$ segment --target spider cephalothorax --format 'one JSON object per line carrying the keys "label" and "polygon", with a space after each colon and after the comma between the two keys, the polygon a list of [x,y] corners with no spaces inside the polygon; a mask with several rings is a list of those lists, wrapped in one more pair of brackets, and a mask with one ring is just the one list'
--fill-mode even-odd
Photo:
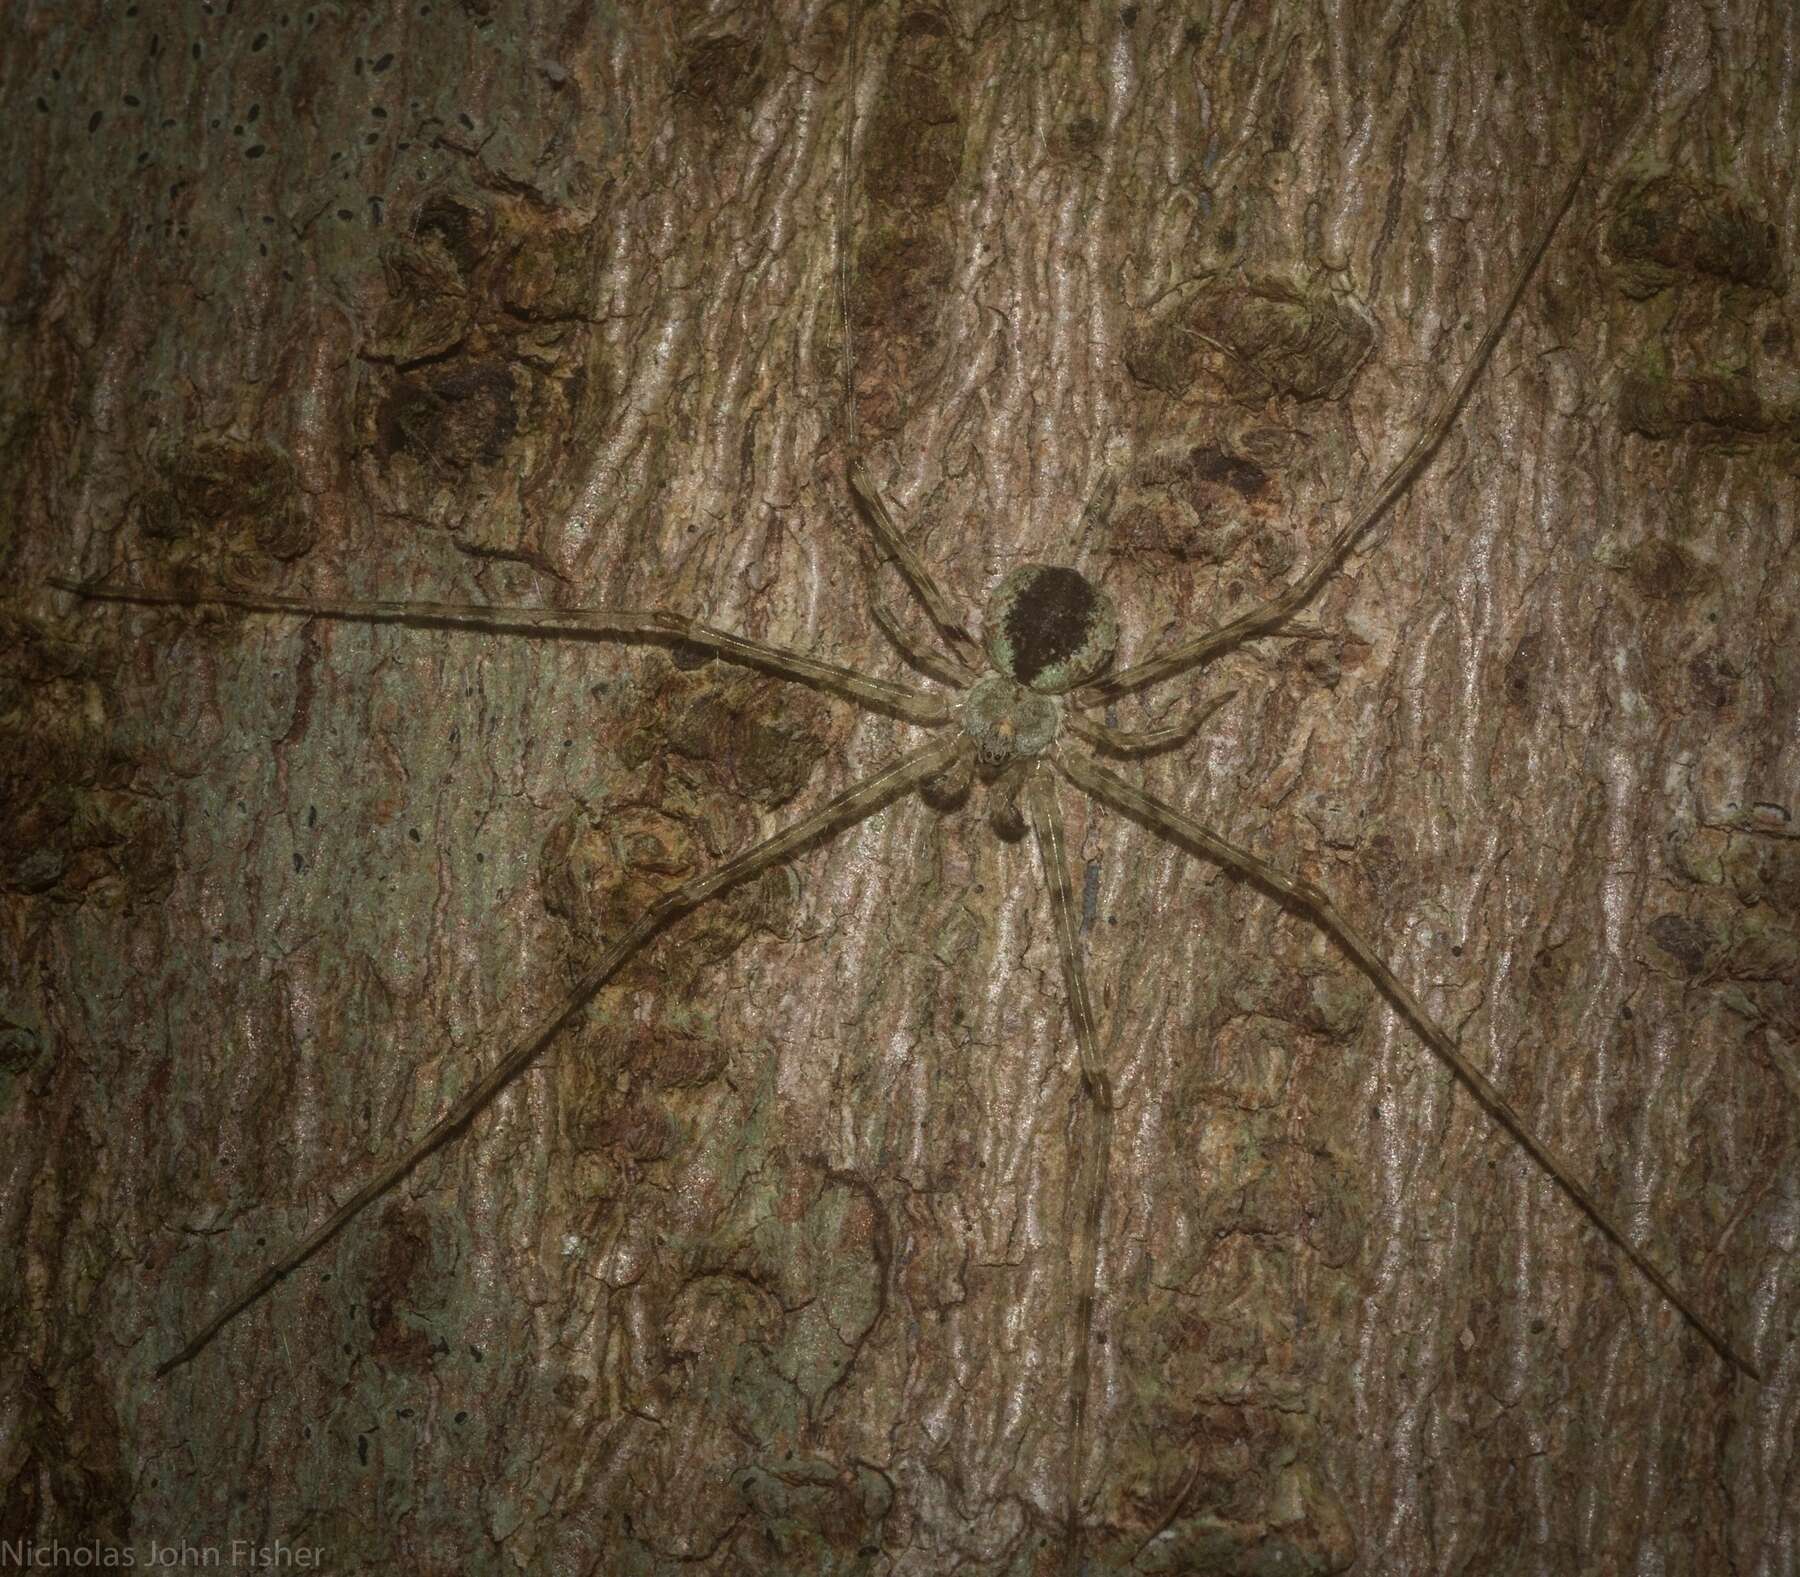
{"label": "spider cephalothorax", "polygon": [[1060,727],[1060,704],[1049,696],[1041,695],[999,672],[982,678],[967,693],[961,712],[962,728],[974,744],[982,768],[997,771],[1013,761],[1040,755],[1054,742]]}

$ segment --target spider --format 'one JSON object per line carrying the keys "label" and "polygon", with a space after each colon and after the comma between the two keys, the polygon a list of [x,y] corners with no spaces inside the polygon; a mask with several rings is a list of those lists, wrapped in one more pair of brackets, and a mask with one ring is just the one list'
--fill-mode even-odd
{"label": "spider", "polygon": [[678,643],[743,666],[814,686],[927,730],[930,737],[792,824],[665,892],[608,944],[571,989],[421,1135],[219,1309],[155,1371],[160,1378],[197,1357],[218,1333],[453,1136],[582,1015],[601,988],[675,920],[915,791],[959,800],[977,776],[995,797],[995,827],[1016,836],[1029,827],[1054,925],[1091,1123],[1085,1144],[1071,1360],[1067,1512],[1070,1551],[1078,1550],[1098,1242],[1116,1104],[1083,957],[1082,926],[1059,797],[1066,784],[1164,839],[1256,884],[1320,928],[1355,962],[1426,1044],[1603,1233],[1729,1364],[1756,1378],[1757,1370],[1609,1215],[1570,1166],[1546,1145],[1317,884],[1282,870],[1105,766],[1102,756],[1141,757],[1179,745],[1232,696],[1211,696],[1175,725],[1132,732],[1105,721],[1105,709],[1131,692],[1181,676],[1249,640],[1294,630],[1297,616],[1424,466],[1447,434],[1578,189],[1586,161],[1572,176],[1463,373],[1371,496],[1283,591],[1223,625],[1173,642],[1113,673],[1120,620],[1107,594],[1074,569],[1034,563],[1012,569],[989,597],[978,642],[972,624],[914,550],[865,464],[854,463],[847,477],[883,559],[898,567],[938,636],[937,649],[921,647],[885,607],[871,573],[867,588],[877,620],[915,667],[943,682],[949,695],[883,679],[662,610],[315,600],[207,589],[162,593],[102,582],[53,581],[60,589],[92,600],[232,609],[255,613],[529,636]]}
{"label": "spider", "polygon": [[[1035,756],[1016,754],[1011,766],[989,767],[990,788],[1004,809],[1017,804],[1027,823],[1035,823],[1032,834],[1034,840],[1055,842],[1053,827],[1048,841],[1041,838],[1038,830],[1057,809],[1054,796],[1068,794],[1068,785],[1057,774],[1059,766],[1080,765],[1088,760],[1085,750],[1096,747],[1091,740],[1069,740],[1072,716],[1106,725],[1103,716],[1096,720],[1096,706],[1082,710],[1072,705],[1058,723],[1065,733],[1045,751]],[[1090,1078],[1081,1152],[1095,1168],[1110,1152],[1103,1131],[1113,1120],[1104,1099],[1105,1085],[1098,1076]],[[952,649],[964,653],[960,661],[952,655],[915,652],[915,658],[937,670],[948,669],[952,684],[967,684],[977,669],[987,667],[986,653],[977,656],[969,643],[947,634]],[[1050,914],[1054,915],[1058,931],[1066,933],[1071,896],[1064,862],[1053,860],[1046,863],[1051,867]],[[1085,1031],[1080,1017],[1075,1020],[1080,1058],[1088,1068],[1104,1075],[1109,1058],[1097,1043],[1097,1025],[1091,1022],[1100,1015],[1089,1011]],[[962,728],[961,717],[933,713],[926,721],[941,719],[937,724],[964,758],[976,752],[978,742]],[[1089,1212],[1106,1208],[1106,1178],[1091,1176],[1081,1179],[1080,1192],[1088,1202],[1084,1209]],[[1073,1328],[1078,1322],[1071,1319],[1068,1349],[1072,1364],[1085,1363],[1092,1344],[1086,1332],[1077,1338]],[[1077,951],[1074,966],[1067,964],[1068,949],[1061,934],[1056,949],[1071,980],[1067,988],[1072,1000],[1079,1001],[1073,982],[1081,965],[1081,956]],[[639,634],[666,634],[672,639],[701,633],[688,626],[661,624],[651,622]],[[1305,925],[1309,911],[1305,890],[1296,898],[1289,894],[1291,917]],[[1094,1231],[1091,1219],[1076,1244],[1078,1257],[1091,1260]],[[1087,1384],[1078,1383],[1067,1387],[1074,1408],[1087,1406]],[[941,780],[929,770],[936,763],[920,763],[921,788],[927,788]],[[1000,724],[1003,733],[1019,721],[1002,709]],[[1078,1438],[1086,1424],[1079,1415],[1070,1421],[1071,1432]],[[1230,952],[1233,938],[1224,935],[1213,942],[1223,952]],[[1072,1448],[1069,1452],[1072,1479],[1083,1452]],[[966,629],[966,625],[952,608],[953,628]],[[1029,711],[1040,710],[1027,698],[1020,698],[1019,704]],[[1127,605],[1127,621],[1142,629],[1142,621],[1129,618],[1133,610]],[[961,770],[957,762],[946,763],[945,771]],[[1091,1285],[1094,1274],[1090,1264],[1084,1278]],[[1004,757],[1005,751],[990,751],[997,761]],[[1121,744],[1143,743],[1147,741],[1122,739]],[[1089,682],[1096,685],[1104,683],[1103,676]],[[319,611],[309,603],[303,612]],[[873,488],[866,489],[878,504]],[[1174,829],[1179,838],[1181,829],[1178,823]],[[1092,1317],[1084,1313],[1081,1318],[1085,1322]],[[1091,1302],[1091,1293],[1082,1294]],[[1396,486],[1405,487],[1404,478]],[[1011,692],[1001,691],[1002,699]]]}

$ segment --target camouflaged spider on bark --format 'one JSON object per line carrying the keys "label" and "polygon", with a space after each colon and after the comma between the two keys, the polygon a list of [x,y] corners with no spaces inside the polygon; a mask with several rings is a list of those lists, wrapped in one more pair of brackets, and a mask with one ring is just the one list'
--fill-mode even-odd
{"label": "camouflaged spider on bark", "polygon": [[883,557],[899,566],[939,638],[933,650],[914,645],[869,589],[874,617],[922,672],[940,680],[950,694],[895,683],[659,609],[570,609],[383,601],[329,601],[208,591],[168,595],[105,583],[58,585],[100,600],[228,607],[270,615],[409,625],[546,639],[690,643],[725,660],[828,691],[930,731],[933,737],[786,828],[664,893],[619,931],[568,992],[414,1142],[217,1311],[157,1370],[161,1375],[198,1357],[218,1332],[465,1126],[527,1065],[578,1020],[596,993],[675,920],[881,810],[912,789],[953,801],[976,778],[987,784],[995,822],[1031,833],[1051,909],[1088,1112],[1074,1249],[1076,1306],[1070,1325],[1067,1512],[1071,1551],[1079,1544],[1100,1223],[1105,1206],[1115,1097],[1088,980],[1057,779],[1168,841],[1260,886],[1332,938],[1501,1125],[1728,1362],[1753,1375],[1751,1364],[1614,1222],[1567,1165],[1541,1143],[1496,1088],[1319,887],[1218,836],[1101,763],[1099,756],[1139,756],[1180,744],[1231,697],[1217,694],[1200,702],[1175,726],[1133,733],[1109,724],[1103,714],[1120,696],[1190,671],[1254,638],[1295,632],[1295,621],[1431,457],[1482,369],[1577,189],[1577,171],[1461,376],[1379,487],[1283,591],[1222,626],[1164,646],[1109,674],[1121,623],[1108,595],[1073,569],[1035,563],[1012,569],[989,598],[978,642],[965,615],[917,555],[867,469],[853,464],[848,480]]}
{"label": "camouflaged spider on bark", "polygon": [[223,1328],[460,1130],[579,1017],[601,987],[674,920],[918,789],[955,795],[974,776],[991,785],[1001,819],[1013,813],[1031,832],[1053,919],[1092,1125],[1083,1147],[1069,1402],[1069,1547],[1078,1545],[1099,1226],[1105,1203],[1114,1096],[1088,983],[1057,779],[1168,841],[1260,886],[1331,937],[1508,1133],[1728,1363],[1753,1376],[1752,1364],[1610,1217],[1569,1166],[1541,1142],[1500,1092],[1319,887],[1228,841],[1100,762],[1100,755],[1135,756],[1167,748],[1190,736],[1228,696],[1210,697],[1174,726],[1130,733],[1098,715],[1126,693],[1184,673],[1251,639],[1294,631],[1293,620],[1424,465],[1448,430],[1576,192],[1577,171],[1461,377],[1375,492],[1285,590],[1220,627],[1171,643],[1112,673],[1120,623],[1109,596],[1073,569],[1030,563],[1004,576],[986,606],[981,639],[911,546],[865,466],[853,463],[848,480],[883,557],[899,567],[940,640],[937,650],[921,649],[881,609],[871,576],[869,591],[879,621],[917,667],[946,684],[949,694],[889,681],[663,610],[317,600],[222,591],[162,593],[104,582],[55,584],[82,597],[115,602],[232,608],[256,613],[561,639],[688,643],[727,661],[826,690],[924,729],[929,739],[754,846],[662,894],[609,944],[568,993],[417,1139],[213,1314],[157,1371],[161,1375],[196,1358]]}

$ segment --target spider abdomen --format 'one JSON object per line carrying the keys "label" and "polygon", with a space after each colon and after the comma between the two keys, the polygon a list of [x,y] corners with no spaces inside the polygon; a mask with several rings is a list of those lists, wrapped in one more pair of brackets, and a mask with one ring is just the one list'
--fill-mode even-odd
{"label": "spider abdomen", "polygon": [[1110,662],[1117,640],[1117,620],[1111,598],[1075,570],[1030,563],[1010,571],[989,600],[984,625],[984,644],[989,657],[1000,674],[1043,695],[1059,695],[1097,676]]}

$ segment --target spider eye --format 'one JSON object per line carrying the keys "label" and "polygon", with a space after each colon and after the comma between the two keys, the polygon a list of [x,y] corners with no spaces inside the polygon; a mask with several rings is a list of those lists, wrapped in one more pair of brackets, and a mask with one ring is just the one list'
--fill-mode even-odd
{"label": "spider eye", "polygon": [[1094,677],[1107,666],[1117,642],[1117,623],[1111,599],[1075,570],[1029,563],[1010,572],[995,591],[986,610],[984,637],[987,655],[1001,673],[1042,694],[1060,694]]}

